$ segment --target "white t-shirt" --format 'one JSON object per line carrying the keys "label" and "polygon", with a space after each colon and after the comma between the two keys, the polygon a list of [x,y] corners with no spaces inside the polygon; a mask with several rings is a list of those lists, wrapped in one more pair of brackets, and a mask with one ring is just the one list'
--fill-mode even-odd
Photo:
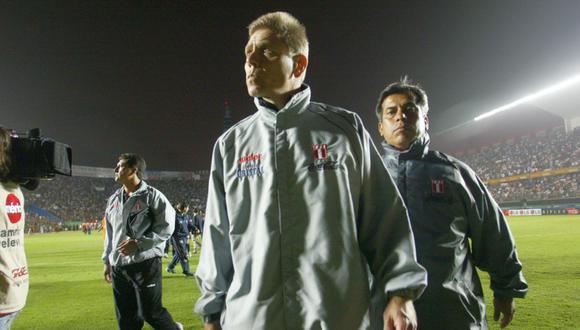
{"label": "white t-shirt", "polygon": [[21,310],[25,305],[29,287],[29,278],[26,258],[24,248],[25,213],[24,210],[24,199],[19,185],[11,182],[0,182],[0,315],[12,313]]}

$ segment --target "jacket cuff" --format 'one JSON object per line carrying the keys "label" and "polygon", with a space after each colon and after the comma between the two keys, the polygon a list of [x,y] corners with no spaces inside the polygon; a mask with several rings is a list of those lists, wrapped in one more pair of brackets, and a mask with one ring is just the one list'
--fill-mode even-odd
{"label": "jacket cuff", "polygon": [[211,323],[220,321],[220,319],[221,313],[216,313],[212,314],[202,315],[202,319],[204,323]]}

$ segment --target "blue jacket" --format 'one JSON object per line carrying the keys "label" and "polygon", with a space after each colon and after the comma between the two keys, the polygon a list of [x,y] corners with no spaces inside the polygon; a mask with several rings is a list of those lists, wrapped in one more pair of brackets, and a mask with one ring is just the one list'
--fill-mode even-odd
{"label": "blue jacket", "polygon": [[175,229],[173,235],[175,238],[180,239],[187,238],[189,234],[190,230],[193,230],[192,225],[190,217],[186,214],[182,214],[178,212],[176,212],[175,223]]}
{"label": "blue jacket", "polygon": [[491,278],[491,287],[496,297],[524,297],[528,287],[521,271],[522,267],[517,255],[513,238],[501,210],[474,171],[461,161],[437,151],[428,151],[429,136],[426,134],[413,143],[408,151],[399,151],[383,142],[384,153],[383,160],[392,178],[398,187],[408,209],[416,245],[418,262],[428,270],[428,285],[423,295],[415,304],[420,328],[424,326],[440,329],[487,329],[482,288],[475,266],[489,273]]}

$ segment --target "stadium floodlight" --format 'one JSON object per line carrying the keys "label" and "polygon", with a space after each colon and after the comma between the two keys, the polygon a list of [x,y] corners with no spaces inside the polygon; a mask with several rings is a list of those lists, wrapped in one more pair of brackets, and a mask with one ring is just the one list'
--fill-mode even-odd
{"label": "stadium floodlight", "polygon": [[544,89],[535,93],[521,98],[515,101],[490,111],[482,114],[474,118],[474,122],[491,116],[496,114],[510,109],[527,102],[532,101],[546,95],[563,89],[580,82],[580,74],[559,83],[550,87]]}

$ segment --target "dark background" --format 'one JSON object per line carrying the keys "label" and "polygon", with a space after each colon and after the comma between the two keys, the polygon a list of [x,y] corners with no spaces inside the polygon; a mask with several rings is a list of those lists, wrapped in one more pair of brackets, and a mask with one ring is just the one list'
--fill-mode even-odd
{"label": "dark background", "polygon": [[[72,145],[75,165],[113,167],[119,152],[136,152],[145,156],[150,169],[191,171],[209,168],[212,145],[223,129],[224,101],[228,101],[235,121],[254,112],[252,100],[247,96],[243,76],[243,49],[247,39],[246,26],[261,14],[276,10],[289,11],[304,23],[308,30],[311,50],[306,82],[312,87],[314,100],[344,107],[360,114],[372,135],[378,135],[373,111],[378,94],[385,84],[407,74],[425,87],[430,97],[431,132],[435,133],[466,121],[477,115],[580,73],[580,0],[535,1],[383,1],[379,2],[301,1],[251,2],[197,1],[0,1],[0,125],[21,131],[40,126],[44,135]],[[526,125],[527,116],[521,116],[513,125]]]}

